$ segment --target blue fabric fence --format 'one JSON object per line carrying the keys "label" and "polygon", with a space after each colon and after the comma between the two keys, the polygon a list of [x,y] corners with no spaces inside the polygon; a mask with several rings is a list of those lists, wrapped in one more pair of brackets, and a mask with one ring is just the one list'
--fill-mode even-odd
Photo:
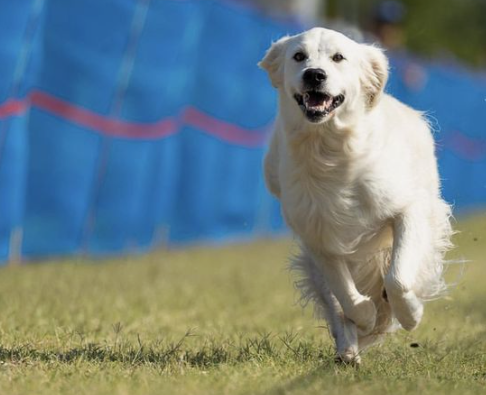
{"label": "blue fabric fence", "polygon": [[[275,94],[264,73],[255,66],[273,39],[302,29],[297,26],[271,20],[234,2],[185,0],[0,0],[0,162],[0,261],[22,257],[31,258],[78,253],[102,254],[143,251],[159,245],[195,242],[216,242],[273,235],[286,231],[276,201],[269,196],[264,186],[261,164],[276,105]],[[437,137],[445,197],[462,210],[486,206],[486,83],[482,77],[456,68],[425,64],[405,55],[392,54],[392,77],[388,90],[409,103],[429,113],[441,127]]]}

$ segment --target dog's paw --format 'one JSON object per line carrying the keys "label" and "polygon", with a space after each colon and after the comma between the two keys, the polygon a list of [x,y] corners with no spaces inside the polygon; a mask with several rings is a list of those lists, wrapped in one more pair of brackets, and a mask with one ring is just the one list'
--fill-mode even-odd
{"label": "dog's paw", "polygon": [[423,304],[417,297],[413,291],[404,291],[388,289],[387,290],[388,299],[392,310],[395,316],[403,328],[408,331],[414,330],[417,327],[421,320],[423,315]]}
{"label": "dog's paw", "polygon": [[374,303],[371,299],[367,297],[363,297],[361,301],[357,303],[345,312],[346,316],[356,324],[359,336],[365,336],[372,332],[375,326],[376,320],[376,308]]}
{"label": "dog's paw", "polygon": [[361,358],[357,352],[353,349],[347,349],[342,352],[337,352],[335,358],[335,364],[346,365],[359,366],[361,363]]}

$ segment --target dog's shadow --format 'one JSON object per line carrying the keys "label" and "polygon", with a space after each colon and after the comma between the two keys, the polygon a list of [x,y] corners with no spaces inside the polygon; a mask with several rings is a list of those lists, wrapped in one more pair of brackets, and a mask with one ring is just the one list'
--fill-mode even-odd
{"label": "dog's shadow", "polygon": [[357,366],[336,363],[336,362],[331,360],[320,363],[321,364],[309,372],[300,375],[264,391],[254,394],[257,395],[282,395],[292,393],[296,390],[304,391],[318,382],[322,382],[326,374],[333,373],[337,370],[357,369]]}

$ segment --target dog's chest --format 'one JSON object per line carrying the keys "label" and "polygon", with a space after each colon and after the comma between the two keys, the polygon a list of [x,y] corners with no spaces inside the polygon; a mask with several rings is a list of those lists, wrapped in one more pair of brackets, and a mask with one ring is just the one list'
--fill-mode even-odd
{"label": "dog's chest", "polygon": [[345,181],[340,174],[330,174],[326,176],[314,177],[305,172],[295,170],[282,191],[282,205],[285,218],[291,229],[306,242],[333,254],[351,254],[376,236],[383,226],[383,221],[379,216],[374,206],[370,191],[362,183]]}

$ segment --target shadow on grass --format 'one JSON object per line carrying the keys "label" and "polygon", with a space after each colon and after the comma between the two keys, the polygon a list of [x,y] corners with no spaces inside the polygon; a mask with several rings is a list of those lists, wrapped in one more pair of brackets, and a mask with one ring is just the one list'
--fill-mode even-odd
{"label": "shadow on grass", "polygon": [[66,364],[84,361],[95,363],[101,363],[114,362],[129,366],[140,365],[154,365],[162,369],[179,366],[202,368],[216,367],[225,364],[237,364],[254,361],[263,363],[267,361],[280,362],[293,360],[298,362],[313,361],[322,361],[327,357],[323,354],[321,345],[306,341],[296,340],[296,335],[288,334],[281,336],[266,334],[254,338],[242,339],[237,344],[230,341],[208,342],[197,347],[191,347],[184,344],[185,340],[192,335],[188,332],[182,339],[175,343],[165,344],[158,342],[148,345],[143,344],[139,337],[137,346],[130,344],[105,345],[94,343],[88,343],[62,350],[39,350],[29,344],[10,347],[0,347],[0,362],[10,362],[18,364],[35,362],[48,363],[62,363]]}
{"label": "shadow on grass", "polygon": [[79,347],[71,348],[63,351],[51,350],[39,350],[26,346],[18,346],[10,348],[0,347],[0,361],[4,362],[23,363],[30,363],[34,361],[47,363],[54,362],[67,364],[82,361],[98,363],[115,362],[127,365],[132,365],[155,364],[164,367],[173,364],[183,364],[196,367],[203,367],[227,363],[229,359],[229,353],[224,350],[218,349],[194,351],[178,349],[165,349],[161,350],[140,348],[138,349],[133,348],[117,349],[94,343],[89,343]]}
{"label": "shadow on grass", "polygon": [[352,366],[337,365],[331,357],[330,359],[321,364],[317,367],[309,372],[296,377],[286,382],[279,384],[268,390],[268,389],[256,395],[282,395],[292,393],[296,390],[303,391],[312,386],[317,382],[322,380],[325,374],[334,372],[337,369],[357,369]]}

